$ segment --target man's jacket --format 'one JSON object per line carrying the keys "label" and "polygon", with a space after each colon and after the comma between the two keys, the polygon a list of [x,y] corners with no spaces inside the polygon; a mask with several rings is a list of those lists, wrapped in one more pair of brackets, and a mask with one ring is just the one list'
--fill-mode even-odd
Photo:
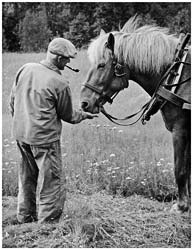
{"label": "man's jacket", "polygon": [[50,64],[43,60],[41,63],[30,63],[26,64],[18,71],[10,96],[10,110],[13,117],[13,127],[12,132],[15,139],[33,145],[39,145],[52,142],[60,139],[62,127],[61,120],[71,123],[78,123],[86,118],[84,112],[73,110],[72,103],[71,92],[67,81],[65,81],[60,71],[55,66]]}

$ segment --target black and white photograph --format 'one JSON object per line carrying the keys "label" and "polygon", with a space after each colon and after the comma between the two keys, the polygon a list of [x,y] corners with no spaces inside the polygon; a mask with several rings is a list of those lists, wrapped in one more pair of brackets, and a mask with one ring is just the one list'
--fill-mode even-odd
{"label": "black and white photograph", "polygon": [[178,2],[116,1],[108,2],[86,1],[21,2],[1,1],[2,23],[2,158],[1,164],[2,188],[2,248],[156,248],[191,248],[191,1]]}

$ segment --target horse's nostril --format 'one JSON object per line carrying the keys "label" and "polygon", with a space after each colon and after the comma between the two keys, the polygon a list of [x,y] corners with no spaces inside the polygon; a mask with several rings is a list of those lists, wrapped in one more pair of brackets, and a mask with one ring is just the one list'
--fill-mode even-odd
{"label": "horse's nostril", "polygon": [[84,101],[81,103],[81,107],[84,111],[85,110],[88,108],[89,104],[88,102]]}

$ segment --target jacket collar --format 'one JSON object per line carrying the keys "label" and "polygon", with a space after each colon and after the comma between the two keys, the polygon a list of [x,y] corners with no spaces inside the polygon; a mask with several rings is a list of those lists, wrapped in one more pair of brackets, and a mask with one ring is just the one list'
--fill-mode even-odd
{"label": "jacket collar", "polygon": [[50,69],[53,70],[61,75],[61,73],[59,69],[54,65],[46,60],[42,60],[41,62],[40,60],[40,64],[41,64]]}

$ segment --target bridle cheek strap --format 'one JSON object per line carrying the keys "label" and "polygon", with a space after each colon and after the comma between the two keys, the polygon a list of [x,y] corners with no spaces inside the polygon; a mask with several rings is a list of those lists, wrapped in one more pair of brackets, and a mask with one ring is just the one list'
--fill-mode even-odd
{"label": "bridle cheek strap", "polygon": [[128,75],[124,72],[124,66],[118,63],[115,66],[115,68],[114,73],[117,78],[122,78],[122,80],[123,84],[121,84],[120,89],[115,92],[111,97],[106,94],[104,94],[104,87],[103,89],[99,89],[93,86],[88,83],[85,83],[84,86],[98,94],[99,94],[99,100],[98,98],[97,103],[100,107],[101,103],[102,100],[103,102],[103,100],[111,104],[112,104],[114,99],[118,94],[120,91],[129,86],[129,82],[126,76]]}

